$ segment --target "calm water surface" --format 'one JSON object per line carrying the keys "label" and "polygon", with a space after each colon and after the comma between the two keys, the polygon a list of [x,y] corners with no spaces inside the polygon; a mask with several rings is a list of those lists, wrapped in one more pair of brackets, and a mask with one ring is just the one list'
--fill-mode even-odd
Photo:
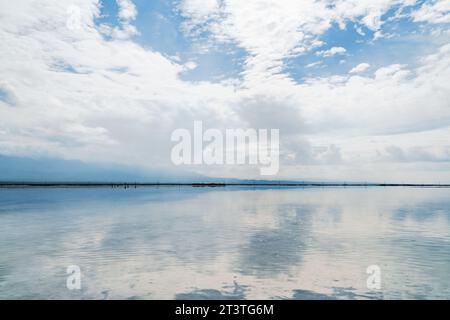
{"label": "calm water surface", "polygon": [[[283,189],[188,188],[171,188],[106,189],[0,189],[0,299],[222,299],[401,299],[450,298],[450,189],[402,188],[308,188]],[[66,267],[77,264],[82,270],[82,289],[71,291],[66,288]],[[381,272],[381,290],[368,289],[366,268],[371,265],[379,265]]]}

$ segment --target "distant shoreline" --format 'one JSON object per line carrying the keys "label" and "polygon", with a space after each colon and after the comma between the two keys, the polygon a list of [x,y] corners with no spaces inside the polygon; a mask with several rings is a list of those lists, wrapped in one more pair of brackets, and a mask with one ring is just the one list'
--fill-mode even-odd
{"label": "distant shoreline", "polygon": [[202,188],[229,187],[412,187],[435,188],[450,188],[450,184],[425,184],[403,183],[293,183],[285,182],[263,183],[139,183],[117,182],[0,182],[0,188],[6,189],[7,188],[90,188],[94,187],[99,188],[122,188],[126,189],[130,188],[147,187],[197,187]]}

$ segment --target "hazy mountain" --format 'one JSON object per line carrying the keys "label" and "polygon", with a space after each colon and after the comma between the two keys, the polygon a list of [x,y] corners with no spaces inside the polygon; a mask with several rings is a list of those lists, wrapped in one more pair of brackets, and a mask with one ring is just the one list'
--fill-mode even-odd
{"label": "hazy mountain", "polygon": [[57,181],[72,182],[109,182],[113,181],[140,182],[185,182],[209,180],[209,179],[200,175],[184,171],[174,171],[168,172],[160,169],[150,170],[146,170],[123,166],[108,164],[95,164],[74,160],[67,160],[48,158],[30,158],[0,155],[0,181],[36,181],[53,182]]}

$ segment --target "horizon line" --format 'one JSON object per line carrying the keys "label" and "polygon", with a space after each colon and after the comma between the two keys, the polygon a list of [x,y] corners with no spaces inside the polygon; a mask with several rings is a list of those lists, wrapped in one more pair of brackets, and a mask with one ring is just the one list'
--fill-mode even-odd
{"label": "horizon line", "polygon": [[10,188],[57,187],[100,187],[123,188],[129,188],[163,186],[176,186],[207,187],[248,186],[267,187],[431,187],[450,188],[450,184],[432,183],[379,183],[325,182],[291,182],[287,181],[261,182],[186,182],[121,182],[114,181],[106,182],[66,182],[62,181],[58,182],[32,181],[0,181],[0,188]]}

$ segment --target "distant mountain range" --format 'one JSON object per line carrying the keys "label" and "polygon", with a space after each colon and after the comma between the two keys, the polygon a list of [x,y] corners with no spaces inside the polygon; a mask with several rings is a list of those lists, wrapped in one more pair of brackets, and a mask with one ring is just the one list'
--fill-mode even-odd
{"label": "distant mountain range", "polygon": [[61,182],[112,182],[143,183],[253,183],[259,184],[270,183],[274,183],[273,180],[262,180],[229,179],[209,177],[186,171],[179,170],[171,171],[161,169],[147,170],[125,166],[109,164],[98,164],[88,163],[76,160],[69,160],[49,158],[35,158],[0,155],[0,182],[42,182],[46,183]]}
{"label": "distant mountain range", "polygon": [[[209,177],[186,171],[179,170],[158,169],[147,170],[126,166],[110,164],[100,164],[88,163],[76,160],[69,160],[49,158],[35,158],[0,155],[0,184],[11,183],[9,182],[22,183],[26,182],[35,183],[118,183],[132,184],[134,183],[149,184],[156,184],[160,183],[175,184],[217,184],[278,185],[294,184],[299,185],[326,185],[330,186],[335,185],[385,185],[383,184],[361,182],[325,181],[272,180],[256,179],[230,179]],[[410,184],[416,186],[428,186],[419,184]],[[409,185],[407,184],[386,184],[389,185]],[[436,186],[447,186],[442,184],[436,184]]]}
{"label": "distant mountain range", "polygon": [[30,158],[0,155],[0,182],[8,181],[47,182],[151,182],[191,182],[210,181],[210,179],[197,174],[183,171],[170,172],[159,169],[151,170],[145,170],[125,166],[109,164],[95,164],[74,160],[68,160],[48,158]]}
{"label": "distant mountain range", "polygon": [[209,177],[186,171],[178,170],[166,170],[160,169],[146,170],[125,166],[109,164],[98,164],[88,163],[76,160],[69,160],[49,158],[35,158],[0,155],[0,182],[42,182],[46,183],[61,182],[112,182],[143,183],[272,183],[275,181],[264,180],[228,179]]}

